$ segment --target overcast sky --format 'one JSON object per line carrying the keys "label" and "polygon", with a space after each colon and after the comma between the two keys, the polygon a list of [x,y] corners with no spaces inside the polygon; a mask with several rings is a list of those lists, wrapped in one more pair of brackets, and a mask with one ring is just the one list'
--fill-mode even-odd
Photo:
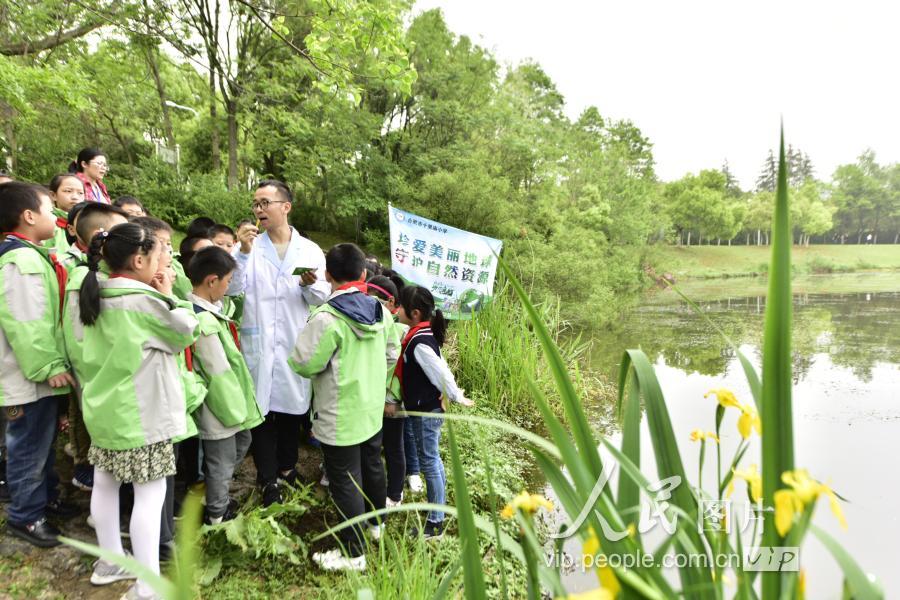
{"label": "overcast sky", "polygon": [[658,175],[665,180],[677,179],[687,172],[720,167],[725,158],[745,189],[753,186],[768,149],[776,147],[780,116],[784,117],[786,140],[810,154],[818,177],[828,180],[836,165],[851,162],[868,146],[875,150],[879,163],[900,162],[900,4],[884,0],[828,1],[629,0],[625,1],[557,0],[417,0],[413,13],[436,7],[442,8],[450,29],[491,50],[502,64],[515,64],[530,57],[542,65],[566,99],[568,116],[575,118],[585,106],[596,105],[604,117],[631,119],[653,143]]}

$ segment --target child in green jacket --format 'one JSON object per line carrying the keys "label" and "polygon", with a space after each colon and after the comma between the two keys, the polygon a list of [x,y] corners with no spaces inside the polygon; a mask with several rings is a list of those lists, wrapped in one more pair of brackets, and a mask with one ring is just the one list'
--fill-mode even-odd
{"label": "child in green jacket", "polygon": [[84,190],[82,182],[74,174],[66,173],[54,176],[50,182],[49,187],[51,194],[51,199],[54,205],[53,213],[56,218],[56,228],[52,237],[44,242],[44,246],[54,251],[60,261],[70,246],[68,213],[75,205],[84,201]]}
{"label": "child in green jacket", "polygon": [[[93,469],[87,458],[90,442],[90,437],[85,426],[81,405],[81,383],[84,379],[82,355],[83,330],[80,318],[79,297],[82,282],[89,271],[86,260],[75,259],[68,266],[68,277],[65,292],[62,328],[67,357],[73,369],[76,380],[75,392],[69,402],[69,443],[73,453],[74,469],[72,484],[77,488],[89,492],[93,486]],[[117,225],[127,222],[127,218],[119,208],[106,204],[93,202],[88,204],[81,210],[76,219],[76,243],[68,250],[71,257],[71,249],[80,247],[87,248],[88,244],[99,231],[108,231]],[[105,279],[109,273],[102,263],[97,277]]]}
{"label": "child in green jacket", "polygon": [[0,228],[5,238],[0,245],[0,388],[0,400],[7,422],[7,478],[10,500],[8,507],[7,531],[38,546],[57,546],[59,530],[45,521],[47,512],[73,512],[58,501],[53,446],[56,433],[58,408],[73,382],[63,348],[60,320],[60,287],[65,285],[65,270],[40,243],[52,237],[56,226],[48,191],[42,187],[19,182],[0,183]]}
{"label": "child in green jacket", "polygon": [[[89,246],[89,273],[84,277],[79,296],[81,321],[83,325],[83,385],[82,400],[85,422],[92,438],[89,459],[95,468],[91,510],[100,547],[124,555],[119,530],[119,488],[122,482],[132,482],[135,496],[129,533],[135,558],[155,573],[159,573],[160,517],[166,493],[166,477],[175,473],[175,458],[172,440],[187,433],[186,394],[175,357],[196,340],[199,325],[191,305],[172,296],[174,275],[170,269],[159,269],[163,246],[148,228],[128,222],[96,235]],[[122,569],[100,559],[95,566],[91,581],[100,584],[134,577]],[[154,598],[151,586],[140,580],[128,592],[127,598]],[[101,256],[111,273],[105,282],[98,279]]]}
{"label": "child in green jacket", "polygon": [[[312,380],[313,393],[312,412],[313,433],[320,442],[331,495],[343,518],[350,519],[366,512],[366,500],[375,509],[384,508],[386,493],[384,468],[381,459],[382,425],[386,391],[386,374],[398,358],[399,342],[391,313],[375,299],[365,294],[365,255],[353,244],[337,244],[326,255],[326,278],[332,287],[332,293],[324,304],[314,309],[305,328],[301,331],[289,360],[290,367],[299,374]],[[338,549],[313,554],[313,559],[325,570],[365,569],[363,529],[357,525],[341,531],[341,542],[349,556],[343,556]],[[372,536],[379,537],[382,527],[376,522],[371,522]]]}
{"label": "child in green jacket", "polygon": [[263,419],[255,399],[255,389],[251,376],[241,353],[237,325],[222,312],[222,301],[236,266],[234,258],[226,251],[218,247],[207,247],[197,252],[188,264],[187,271],[193,285],[193,293],[189,296],[200,323],[200,336],[194,346],[194,367],[204,380],[208,390],[203,404],[194,414],[198,427],[204,455],[204,469],[206,489],[206,523],[217,524],[237,516],[229,508],[229,487],[235,468],[243,459],[251,443],[250,429],[262,423]]}

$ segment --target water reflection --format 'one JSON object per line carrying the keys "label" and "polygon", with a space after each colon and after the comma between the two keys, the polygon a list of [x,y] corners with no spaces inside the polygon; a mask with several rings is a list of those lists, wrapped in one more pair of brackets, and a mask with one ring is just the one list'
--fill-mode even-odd
{"label": "water reflection", "polygon": [[[835,294],[818,290],[794,295],[793,357],[796,464],[830,483],[851,502],[845,506],[850,531],[841,531],[823,501],[817,512],[816,523],[840,540],[868,571],[878,574],[890,598],[900,592],[900,573],[895,569],[900,559],[900,519],[895,508],[900,482],[894,463],[900,446],[900,291],[848,291],[840,288],[845,283],[835,279]],[[715,387],[732,388],[742,401],[750,401],[749,390],[736,358],[717,333],[685,303],[653,300],[635,308],[611,331],[596,334],[591,354],[592,367],[614,377],[624,348],[640,347],[648,354],[663,388],[683,459],[690,478],[697,462],[699,446],[688,441],[690,430],[699,427],[705,430],[714,428],[713,406],[702,394]],[[702,309],[759,367],[766,297],[758,294],[735,298],[714,294],[699,302]],[[816,541],[804,545],[800,559],[810,574],[808,598],[839,598],[841,576],[834,562]],[[723,456],[730,456],[739,438],[728,418],[723,425]],[[653,464],[651,444],[644,424],[642,453],[645,466]],[[754,443],[744,463],[758,462],[759,447]],[[578,589],[589,584],[590,578],[576,577],[569,581]],[[714,475],[708,462],[703,481],[713,481]]]}
{"label": "water reflection", "polygon": [[[848,368],[862,383],[871,381],[873,368],[877,363],[900,364],[900,292],[860,293],[803,294],[794,296],[793,367],[795,384],[805,379],[817,355],[827,354],[834,365]],[[641,347],[654,363],[661,356],[667,365],[687,372],[708,375],[723,374],[734,356],[732,351],[715,331],[685,303],[654,304],[637,307],[622,319],[613,330],[598,335],[590,354],[592,366],[609,376],[615,373],[624,347]],[[763,333],[764,295],[699,302],[700,307],[736,344],[752,346],[751,353],[758,355]]]}

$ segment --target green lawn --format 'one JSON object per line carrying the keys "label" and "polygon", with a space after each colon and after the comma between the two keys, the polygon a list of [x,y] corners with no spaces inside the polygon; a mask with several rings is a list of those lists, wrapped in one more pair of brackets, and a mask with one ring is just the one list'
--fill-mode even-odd
{"label": "green lawn", "polygon": [[[766,274],[771,251],[769,246],[658,246],[650,250],[648,258],[659,274],[670,273],[677,278],[714,278],[748,276]],[[808,247],[794,246],[792,254],[795,273],[820,273],[877,270],[900,270],[900,245],[812,245]]]}

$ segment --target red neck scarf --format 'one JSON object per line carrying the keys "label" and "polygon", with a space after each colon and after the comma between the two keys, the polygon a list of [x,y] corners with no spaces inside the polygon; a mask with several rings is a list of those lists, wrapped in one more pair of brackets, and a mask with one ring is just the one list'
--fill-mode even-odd
{"label": "red neck scarf", "polygon": [[362,281],[352,281],[344,284],[338,287],[335,291],[340,291],[352,289],[356,289],[364,294],[368,294],[368,287],[366,283]]}
{"label": "red neck scarf", "polygon": [[234,322],[228,319],[228,325],[234,340],[236,346],[239,351],[241,350],[241,347],[239,339],[238,332],[237,328]]}
{"label": "red neck scarf", "polygon": [[62,217],[58,217],[56,220],[56,225],[61,228],[65,229],[67,227],[68,223],[67,219]]}
{"label": "red neck scarf", "polygon": [[401,391],[402,389],[404,359],[405,351],[413,336],[421,330],[430,327],[430,321],[424,321],[410,328],[402,341],[400,354],[396,363],[394,373],[401,385]]}
{"label": "red neck scarf", "polygon": [[[58,285],[60,322],[62,322],[64,309],[65,291],[68,273],[64,266],[58,261],[56,255],[52,253],[48,253],[48,257],[53,267]],[[39,246],[38,243],[23,235],[15,232],[5,232],[3,235],[14,237],[24,241],[34,246]]]}

